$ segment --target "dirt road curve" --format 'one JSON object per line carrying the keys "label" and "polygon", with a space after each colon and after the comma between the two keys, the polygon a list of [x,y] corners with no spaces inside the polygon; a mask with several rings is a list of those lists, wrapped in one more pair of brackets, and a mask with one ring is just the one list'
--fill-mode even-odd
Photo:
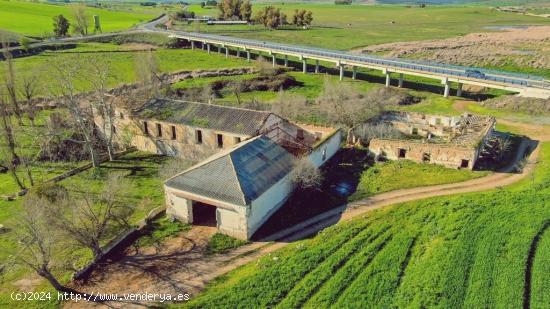
{"label": "dirt road curve", "polygon": [[[208,240],[216,231],[215,227],[194,226],[191,230],[176,237],[171,238],[158,246],[136,249],[128,248],[121,257],[96,269],[87,282],[76,283],[72,287],[83,293],[96,295],[99,293],[112,295],[117,293],[121,298],[126,293],[133,293],[137,294],[150,293],[169,294],[173,296],[186,293],[194,296],[211,280],[236,268],[282,247],[286,243],[274,243],[256,242],[241,247],[226,254],[208,255],[205,251]],[[105,302],[65,302],[63,308],[146,308],[145,303],[120,300]]]}

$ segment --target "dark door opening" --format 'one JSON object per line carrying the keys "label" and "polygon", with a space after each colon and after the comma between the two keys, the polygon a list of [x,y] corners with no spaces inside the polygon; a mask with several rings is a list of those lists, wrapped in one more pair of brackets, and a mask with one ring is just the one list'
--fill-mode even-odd
{"label": "dark door opening", "polygon": [[427,163],[431,161],[431,154],[429,153],[423,153],[423,159],[422,157],[423,162]]}
{"label": "dark door opening", "polygon": [[401,148],[398,151],[398,158],[405,158],[406,156],[406,150]]}
{"label": "dark door opening", "polygon": [[216,215],[216,207],[214,206],[199,202],[193,202],[193,225],[213,226],[217,226]]}
{"label": "dark door opening", "polygon": [[469,160],[467,160],[463,159],[461,162],[461,168],[468,168],[469,166]]}

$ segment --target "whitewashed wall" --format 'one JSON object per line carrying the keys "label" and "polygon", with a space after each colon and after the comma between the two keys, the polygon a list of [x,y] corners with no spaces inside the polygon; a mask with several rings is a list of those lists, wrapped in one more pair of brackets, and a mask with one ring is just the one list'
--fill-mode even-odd
{"label": "whitewashed wall", "polygon": [[[316,147],[308,156],[311,161],[315,166],[319,167],[331,158],[339,150],[342,139],[342,130],[339,130],[329,137]],[[325,157],[323,160],[323,154],[325,151]]]}

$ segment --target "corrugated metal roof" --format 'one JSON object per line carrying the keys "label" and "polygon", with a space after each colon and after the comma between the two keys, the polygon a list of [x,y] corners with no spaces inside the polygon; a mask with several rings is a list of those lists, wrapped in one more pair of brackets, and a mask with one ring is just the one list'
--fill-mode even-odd
{"label": "corrugated metal roof", "polygon": [[253,136],[257,135],[266,119],[272,113],[268,112],[232,107],[167,99],[152,99],[142,107],[134,111],[135,116],[146,119],[152,119],[174,123],[180,123],[197,127],[213,129],[231,133]]}
{"label": "corrugated metal roof", "polygon": [[218,200],[240,205],[248,205],[279,181],[291,171],[294,157],[283,148],[264,136],[259,136],[243,143],[223,155],[216,155],[206,162],[194,167],[179,175],[166,181],[166,185],[173,188]]}

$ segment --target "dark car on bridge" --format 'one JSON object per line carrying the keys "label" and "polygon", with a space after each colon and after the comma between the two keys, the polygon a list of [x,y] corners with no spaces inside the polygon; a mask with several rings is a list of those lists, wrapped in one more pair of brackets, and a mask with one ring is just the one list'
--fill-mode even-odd
{"label": "dark car on bridge", "polygon": [[485,74],[478,70],[474,70],[469,69],[465,70],[465,72],[467,77],[483,79],[487,76]]}

